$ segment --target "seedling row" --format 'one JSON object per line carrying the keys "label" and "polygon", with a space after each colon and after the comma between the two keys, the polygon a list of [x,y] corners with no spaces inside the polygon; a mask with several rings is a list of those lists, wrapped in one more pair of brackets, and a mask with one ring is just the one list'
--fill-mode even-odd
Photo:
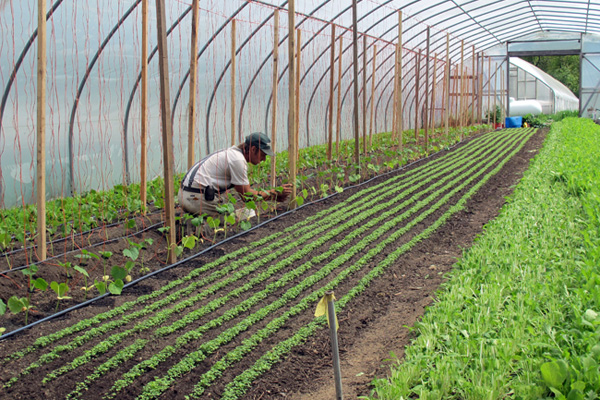
{"label": "seedling row", "polygon": [[[138,297],[128,296],[125,291],[115,307],[38,339],[18,352],[6,355],[1,361],[7,366],[0,393],[26,395],[33,389],[32,383],[41,381],[45,390],[59,398],[172,398],[176,389],[178,396],[202,397],[209,391],[229,399],[242,396],[254,380],[325,324],[324,318],[312,319],[313,309],[326,290],[334,289],[339,298],[336,306],[341,310],[405,253],[428,236],[464,207],[467,201],[519,151],[535,131],[531,129],[513,129],[485,134],[463,146],[412,169],[346,195],[345,199],[293,225],[270,234],[267,227],[248,237],[253,238],[260,232],[264,235],[218,258],[205,259],[184,277],[165,282],[160,289]],[[72,388],[66,393],[55,393],[53,388],[66,385]],[[240,372],[232,378],[229,372],[232,368]]]}

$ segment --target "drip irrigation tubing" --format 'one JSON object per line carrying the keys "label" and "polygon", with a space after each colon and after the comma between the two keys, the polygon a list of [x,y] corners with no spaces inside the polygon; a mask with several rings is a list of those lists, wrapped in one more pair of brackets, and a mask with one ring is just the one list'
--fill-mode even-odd
{"label": "drip irrigation tubing", "polygon": [[[225,239],[195,254],[136,279],[124,285],[123,289],[130,287],[146,279],[168,270],[186,263],[207,252],[217,247],[246,234],[284,216],[291,214],[305,207],[319,203],[339,194],[337,192],[330,195],[302,205],[292,210],[287,211],[235,235]],[[5,340],[37,325],[48,321],[89,305],[112,294],[108,292],[102,295],[78,304],[54,314],[48,316],[5,334],[0,337],[0,342]],[[444,149],[412,162],[400,167],[375,176],[361,183],[344,188],[344,191],[353,189],[367,184],[374,180],[388,175],[397,173],[418,163],[423,162],[446,150]],[[454,145],[447,148],[451,150],[463,142],[459,142]],[[484,134],[482,133],[469,137],[472,139]]]}

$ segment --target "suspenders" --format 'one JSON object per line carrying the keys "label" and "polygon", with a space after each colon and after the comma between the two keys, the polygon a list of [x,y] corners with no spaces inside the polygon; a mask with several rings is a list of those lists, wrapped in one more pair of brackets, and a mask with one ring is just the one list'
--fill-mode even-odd
{"label": "suspenders", "polygon": [[[202,193],[205,191],[200,188],[196,188],[191,186],[193,182],[195,176],[198,170],[203,163],[210,157],[219,153],[228,150],[226,149],[222,149],[215,153],[206,156],[199,161],[188,171],[184,177],[181,182],[181,188],[186,191],[194,193]],[[231,184],[227,188],[214,190],[221,194],[235,186]]]}

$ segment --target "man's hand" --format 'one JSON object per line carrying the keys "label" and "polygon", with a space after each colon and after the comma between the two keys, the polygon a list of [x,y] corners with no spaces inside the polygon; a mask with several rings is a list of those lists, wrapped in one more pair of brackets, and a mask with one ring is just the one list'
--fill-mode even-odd
{"label": "man's hand", "polygon": [[279,203],[280,202],[284,201],[292,192],[292,185],[288,183],[283,185],[282,188],[281,192],[277,191],[276,199]]}

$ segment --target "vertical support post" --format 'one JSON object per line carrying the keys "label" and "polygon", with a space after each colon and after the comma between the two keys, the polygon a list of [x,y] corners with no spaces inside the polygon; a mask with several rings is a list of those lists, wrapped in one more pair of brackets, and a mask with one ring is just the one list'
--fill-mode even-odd
{"label": "vertical support post", "polygon": [[271,186],[275,186],[276,182],[276,168],[277,146],[277,116],[278,94],[278,81],[279,41],[279,9],[275,9],[273,18],[274,18],[273,52],[273,77],[272,81],[273,91],[273,99],[272,103],[273,105],[271,123],[271,140],[273,155],[271,158],[271,180],[270,182]]}
{"label": "vertical support post", "polygon": [[160,84],[160,91],[161,97],[160,101],[163,148],[164,184],[165,226],[169,227],[168,236],[168,262],[173,264],[176,260],[175,248],[176,244],[174,213],[173,156],[172,126],[171,119],[168,63],[168,56],[166,38],[166,19],[165,0],[156,0],[157,18],[157,26]]}
{"label": "vertical support post", "polygon": [[459,120],[460,140],[462,141],[463,137],[463,133],[462,131],[464,124],[465,115],[464,87],[464,40],[461,40],[461,50],[460,73],[460,105]]}
{"label": "vertical support post", "polygon": [[435,121],[436,99],[436,92],[437,70],[437,53],[434,53],[434,65],[433,69],[432,88],[431,102],[430,121],[430,126],[432,134],[430,135],[434,136],[435,126]]}
{"label": "vertical support post", "polygon": [[337,85],[338,89],[337,94],[336,131],[336,154],[338,158],[340,151],[339,149],[341,138],[341,86],[342,66],[343,44],[343,37],[341,34],[339,40],[338,72],[338,80]]}
{"label": "vertical support post", "polygon": [[335,25],[332,21],[331,26],[331,39],[330,62],[330,88],[329,93],[328,116],[328,144],[326,153],[327,155],[327,160],[331,161],[332,157],[333,129],[333,108],[335,84],[335,76],[334,72],[335,68],[335,39],[336,41],[335,32]]}
{"label": "vertical support post", "polygon": [[458,103],[459,99],[458,72],[458,65],[455,65],[452,86],[453,90],[452,103],[452,114],[454,117],[453,127],[458,127],[459,123],[459,108]]}
{"label": "vertical support post", "polygon": [[362,118],[363,154],[366,155],[367,151],[367,137],[366,120],[367,92],[366,76],[367,70],[367,36],[363,34],[363,52],[362,56],[363,62],[362,85]]}
{"label": "vertical support post", "polygon": [[296,178],[297,172],[296,153],[296,139],[295,141],[296,123],[296,78],[295,51],[296,47],[295,42],[295,0],[290,0],[288,4],[288,78],[289,85],[288,98],[289,109],[288,112],[288,157],[290,182],[292,185],[290,208],[296,208],[297,187]]}
{"label": "vertical support post", "polygon": [[295,125],[296,154],[296,159],[300,158],[299,157],[299,119],[299,113],[300,91],[300,77],[301,55],[301,29],[296,30],[297,35],[296,50],[296,76],[295,74],[296,82],[295,86],[296,96],[296,101],[295,105],[296,107],[295,116],[296,120]]}
{"label": "vertical support post", "polygon": [[353,69],[354,95],[353,120],[354,138],[355,142],[354,147],[354,156],[356,164],[358,165],[360,160],[359,143],[359,118],[358,120],[359,107],[358,100],[359,102],[358,63],[358,47],[357,8],[357,0],[353,0],[352,3],[353,36]]}
{"label": "vertical support post", "polygon": [[420,78],[420,65],[421,51],[420,49],[415,54],[416,58],[415,69],[416,67],[415,76],[415,133],[415,144],[418,145],[419,127],[420,127],[419,122],[419,100]]}
{"label": "vertical support post", "polygon": [[425,88],[424,93],[425,97],[424,112],[424,143],[425,153],[428,154],[429,130],[429,85],[430,63],[430,28],[428,25],[426,32],[426,57],[425,80]]}
{"label": "vertical support post", "polygon": [[398,10],[398,45],[397,49],[398,55],[397,61],[398,65],[397,84],[397,99],[396,108],[397,106],[396,136],[398,139],[400,152],[403,148],[403,99],[402,93],[403,89],[403,79],[402,69],[403,65],[402,56],[403,43],[402,20],[402,11]]}
{"label": "vertical support post", "polygon": [[[494,75],[494,124],[496,124],[499,118],[497,114],[498,108],[497,101],[498,75],[496,72]],[[497,62],[495,66],[495,71],[497,72],[498,71],[498,67]]]}
{"label": "vertical support post", "polygon": [[484,59],[482,50],[478,59],[478,79],[479,85],[478,94],[477,99],[478,97],[477,105],[478,103],[478,115],[477,120],[479,124],[482,120],[483,102],[483,65]]}
{"label": "vertical support post", "polygon": [[38,32],[37,73],[37,153],[36,174],[37,196],[37,253],[39,260],[44,260],[47,258],[46,235],[46,150],[45,141],[46,119],[45,115],[46,109],[46,9],[46,0],[38,0]]}
{"label": "vertical support post", "polygon": [[488,126],[490,124],[491,110],[491,78],[492,74],[491,65],[491,56],[488,56],[488,83],[487,114],[487,122]]}
{"label": "vertical support post", "polygon": [[394,49],[394,70],[393,97],[392,120],[391,138],[393,142],[396,138],[397,132],[398,113],[398,109],[397,105],[399,96],[399,84],[400,74],[398,68],[398,59],[400,52],[400,48],[397,44]]}
{"label": "vertical support post", "polygon": [[[506,96],[504,96],[504,98],[506,102],[504,107],[505,111],[505,117],[509,117],[510,115],[510,108],[509,91],[508,89],[510,81],[509,82],[510,72],[510,68],[508,51],[505,59],[506,63]],[[504,94],[504,77],[503,75],[502,82],[502,91]],[[518,80],[518,71],[517,73],[517,82]],[[507,44],[507,49],[508,47],[508,42]],[[517,86],[518,88],[518,83]]]}
{"label": "vertical support post", "polygon": [[196,129],[196,106],[197,70],[198,36],[199,0],[192,0],[192,7],[193,11],[192,16],[191,45],[190,54],[190,71],[189,94],[188,127],[188,149],[187,166],[188,170],[191,169],[195,162],[194,151],[194,137]]}
{"label": "vertical support post", "polygon": [[476,90],[476,82],[475,78],[476,74],[475,70],[476,68],[476,58],[475,47],[476,46],[472,45],[472,71],[471,75],[472,79],[472,85],[471,92],[472,90],[471,99],[471,107],[472,111],[471,116],[471,125],[475,125],[475,116],[476,110],[475,106]]}
{"label": "vertical support post", "polygon": [[[147,197],[147,142],[148,120],[148,30],[149,23],[148,12],[148,0],[143,0],[142,5],[142,44],[141,67],[141,124],[140,151],[141,155],[140,160],[140,198],[142,206],[142,213],[146,213]],[[189,163],[189,154],[190,148],[188,148],[188,165]],[[195,53],[193,53],[191,58],[195,59]],[[191,148],[193,155],[193,146]]]}
{"label": "vertical support post", "polygon": [[449,135],[449,115],[451,110],[450,105],[450,72],[451,64],[450,55],[449,36],[449,32],[446,35],[446,75],[445,73],[446,79],[445,83],[446,89],[446,100],[444,109],[445,117],[445,134],[448,139]]}
{"label": "vertical support post", "polygon": [[231,107],[231,146],[234,146],[236,143],[236,78],[236,72],[237,68],[236,63],[236,20],[232,18],[231,23],[231,91],[230,95]]}
{"label": "vertical support post", "polygon": [[374,111],[374,99],[375,87],[376,67],[377,45],[373,45],[372,69],[372,79],[370,101],[371,102],[370,107],[370,111],[369,134],[369,146],[372,146],[373,127]]}
{"label": "vertical support post", "polygon": [[332,347],[332,353],[335,385],[336,389],[336,400],[343,400],[341,370],[339,360],[339,349],[337,335],[337,321],[335,313],[334,298],[334,292],[330,290],[326,292],[328,312],[327,314],[330,331],[330,339]]}
{"label": "vertical support post", "polygon": [[504,96],[504,76],[503,74],[500,80],[500,93],[502,93],[502,100],[500,103],[500,107],[502,107],[502,111],[504,111],[504,117],[508,117],[509,116],[508,111],[508,106],[504,106],[504,101],[508,100]]}

